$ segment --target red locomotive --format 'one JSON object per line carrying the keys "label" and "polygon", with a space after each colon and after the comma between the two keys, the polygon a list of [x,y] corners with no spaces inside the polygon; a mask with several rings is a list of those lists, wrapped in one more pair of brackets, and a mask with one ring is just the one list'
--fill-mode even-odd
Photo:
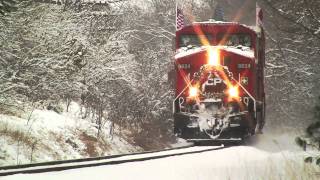
{"label": "red locomotive", "polygon": [[242,140],[244,137],[249,136],[261,131],[264,124],[265,114],[264,69],[265,65],[265,39],[263,29],[260,25],[252,27],[233,22],[207,21],[209,22],[193,23],[192,25],[186,26],[176,32],[176,54],[175,56],[176,96],[173,102],[174,120],[174,132],[177,136],[191,141],[210,140]]}

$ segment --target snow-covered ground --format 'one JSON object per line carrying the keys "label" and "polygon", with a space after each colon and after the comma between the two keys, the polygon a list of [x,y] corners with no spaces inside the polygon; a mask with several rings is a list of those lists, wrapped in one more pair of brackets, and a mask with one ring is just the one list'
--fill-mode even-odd
{"label": "snow-covered ground", "polygon": [[[272,132],[267,129],[264,134],[251,138],[247,145],[243,146],[236,146],[212,151],[138,162],[78,169],[57,172],[43,173],[44,174],[17,175],[2,177],[1,179],[85,179],[114,179],[118,180],[137,179],[141,180],[146,179],[177,179],[190,180],[199,179],[203,180],[222,179],[320,179],[320,168],[314,164],[308,164],[304,163],[304,157],[318,153],[311,150],[306,152],[302,151],[294,142],[297,132],[292,133],[285,131]],[[96,125],[89,119],[80,119],[80,108],[78,104],[73,102],[70,107],[70,111],[59,114],[53,111],[36,109],[31,113],[24,114],[19,117],[0,114],[0,165],[14,165],[18,163],[24,163],[50,161],[55,160],[88,157],[94,155],[98,156],[142,151],[141,148],[135,147],[118,135],[114,135],[112,141],[110,137],[108,124],[105,125],[101,137],[98,141],[95,139],[97,132]],[[187,145],[189,144],[180,139],[173,147]],[[128,156],[117,158],[120,159],[143,157],[144,155]],[[156,155],[171,153],[175,151],[159,152]],[[195,147],[195,150],[210,148],[213,147]],[[182,149],[177,151],[186,151],[186,149]]]}
{"label": "snow-covered ground", "polygon": [[[155,180],[172,179],[194,180],[197,179],[201,180],[224,179],[234,179],[238,180],[243,179],[312,179],[320,179],[320,168],[313,164],[305,164],[303,160],[306,156],[314,152],[310,151],[304,152],[294,144],[294,134],[283,134],[279,135],[267,132],[255,138],[246,146],[236,146],[223,149],[206,152],[164,158],[160,159],[114,165],[101,166],[95,167],[39,174],[19,175],[8,176],[2,178],[7,180],[16,179],[29,179],[31,180],[44,179],[48,180],[53,179],[101,179],[124,180],[132,179],[147,180],[151,179]],[[209,147],[198,147],[204,149]]]}
{"label": "snow-covered ground", "polygon": [[127,142],[124,138],[115,134],[111,139],[108,123],[106,123],[98,140],[97,139],[97,131],[96,124],[92,123],[90,119],[81,119],[80,112],[80,108],[78,104],[73,102],[71,103],[69,112],[64,112],[60,114],[53,111],[36,109],[31,113],[24,114],[19,117],[0,114],[0,166],[49,161],[56,160],[80,158],[94,156],[99,156],[115,154],[119,154],[133,152],[142,151],[142,149],[134,146]]}

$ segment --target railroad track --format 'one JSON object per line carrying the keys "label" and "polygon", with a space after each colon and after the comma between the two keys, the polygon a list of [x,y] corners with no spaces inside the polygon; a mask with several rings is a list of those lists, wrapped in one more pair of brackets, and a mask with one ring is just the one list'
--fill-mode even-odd
{"label": "railroad track", "polygon": [[224,145],[219,146],[201,147],[190,145],[188,146],[185,146],[176,148],[172,148],[158,151],[150,151],[138,153],[125,154],[119,155],[114,155],[101,157],[91,158],[86,158],[70,160],[56,161],[40,163],[28,164],[13,166],[6,166],[0,167],[0,176],[5,176],[17,174],[27,174],[60,171],[81,168],[92,167],[96,166],[109,165],[113,165],[131,162],[137,162],[157,159],[190,154],[199,153],[221,149],[225,147]]}

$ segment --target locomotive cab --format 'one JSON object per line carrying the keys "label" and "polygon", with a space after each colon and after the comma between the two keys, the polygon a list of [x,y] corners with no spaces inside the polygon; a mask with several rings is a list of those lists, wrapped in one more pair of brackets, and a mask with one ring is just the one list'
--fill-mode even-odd
{"label": "locomotive cab", "polygon": [[262,29],[257,30],[253,28],[240,24],[231,22],[205,22],[203,23],[195,23],[181,29],[176,32],[176,42],[175,71],[176,81],[175,83],[176,95],[173,101],[174,125],[174,131],[177,136],[191,141],[206,140],[241,140],[245,137],[254,134],[256,130],[261,130],[263,126],[265,110],[264,95],[264,38]]}

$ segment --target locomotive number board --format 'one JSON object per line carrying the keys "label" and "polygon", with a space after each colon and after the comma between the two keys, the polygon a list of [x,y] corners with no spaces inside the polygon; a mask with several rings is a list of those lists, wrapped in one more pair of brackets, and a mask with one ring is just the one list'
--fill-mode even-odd
{"label": "locomotive number board", "polygon": [[239,64],[237,65],[238,69],[250,69],[251,68],[251,64]]}
{"label": "locomotive number board", "polygon": [[189,64],[178,64],[178,68],[181,69],[190,69],[191,67],[191,65]]}

